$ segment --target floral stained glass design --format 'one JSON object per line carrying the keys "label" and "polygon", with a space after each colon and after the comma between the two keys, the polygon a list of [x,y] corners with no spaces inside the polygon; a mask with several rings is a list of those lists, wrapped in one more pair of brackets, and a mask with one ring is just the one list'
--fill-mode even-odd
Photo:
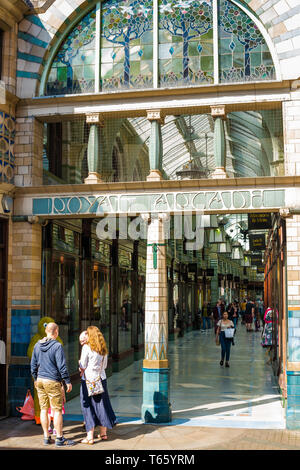
{"label": "floral stained glass design", "polygon": [[160,86],[171,86],[213,83],[213,17],[212,4],[211,0],[160,0],[159,5],[159,76]]}
{"label": "floral stained glass design", "polygon": [[[94,9],[81,20],[61,45],[51,67],[46,87],[45,94],[53,95],[87,93],[95,91],[95,80],[100,81],[99,88],[103,91],[111,90],[152,88],[154,83],[153,70],[153,0],[104,0],[99,6],[101,14],[101,21],[96,26],[96,10]],[[160,87],[189,86],[214,83],[213,0],[158,0],[158,82]],[[263,36],[254,22],[244,11],[229,0],[218,0],[218,29],[219,79],[220,83],[271,80],[276,78],[275,69],[269,49]],[[100,58],[96,56],[96,28],[100,29]],[[97,60],[100,60],[100,77],[95,77]]]}
{"label": "floral stained glass design", "polygon": [[153,9],[152,0],[108,0],[102,4],[101,43],[101,84],[103,90],[110,89],[114,89],[145,88],[153,86]]}
{"label": "floral stained glass design", "polygon": [[238,7],[228,0],[220,0],[219,5],[219,77],[221,82],[232,82],[268,80],[275,79],[275,69],[269,49],[264,38],[255,23]]}
{"label": "floral stained glass design", "polygon": [[80,21],[67,38],[62,44],[53,62],[48,78],[46,94],[48,95],[73,94],[94,92],[95,86],[95,45],[96,23],[96,14],[95,9]]}

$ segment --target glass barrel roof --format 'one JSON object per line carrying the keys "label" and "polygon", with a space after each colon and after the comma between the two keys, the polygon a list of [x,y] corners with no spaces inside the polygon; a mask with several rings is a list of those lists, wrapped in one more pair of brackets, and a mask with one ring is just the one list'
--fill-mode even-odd
{"label": "glass barrel roof", "polygon": [[[166,116],[165,123],[162,127],[163,153],[163,169],[168,179],[178,179],[176,172],[180,171],[188,162],[193,161],[198,169],[206,171],[207,177],[214,169],[213,133],[214,123],[211,115],[203,114],[202,115],[178,116]],[[226,145],[226,170],[229,177],[243,177],[266,176],[270,174],[270,164],[273,158],[271,136],[260,112],[236,112],[228,114],[225,127]],[[128,118],[128,120],[136,133],[145,145],[149,146],[150,130],[150,124],[146,117]]]}

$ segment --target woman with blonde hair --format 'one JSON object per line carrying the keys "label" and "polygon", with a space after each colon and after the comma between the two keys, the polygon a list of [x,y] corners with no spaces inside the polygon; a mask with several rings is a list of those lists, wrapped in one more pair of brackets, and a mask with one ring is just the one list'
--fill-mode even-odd
{"label": "woman with blonde hair", "polygon": [[[100,434],[97,436],[102,440],[107,440],[107,428],[111,429],[116,423],[116,417],[112,408],[108,394],[105,370],[107,366],[107,357],[108,353],[106,343],[102,334],[96,326],[91,326],[86,329],[87,335],[87,342],[83,345],[79,363],[81,375],[80,399],[83,416],[87,433],[87,437],[81,441],[81,443],[90,445],[94,444],[94,431],[96,426],[100,425]],[[93,384],[98,381],[100,376],[104,392],[90,396],[88,390],[88,385]]]}

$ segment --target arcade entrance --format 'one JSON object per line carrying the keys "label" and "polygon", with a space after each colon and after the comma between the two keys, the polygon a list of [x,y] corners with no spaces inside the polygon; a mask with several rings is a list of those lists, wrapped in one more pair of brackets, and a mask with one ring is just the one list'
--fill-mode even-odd
{"label": "arcade entrance", "polygon": [[[81,331],[91,324],[98,326],[104,333],[111,354],[107,372],[112,381],[114,390],[124,387],[125,371],[131,371],[140,385],[139,391],[135,386],[136,401],[131,412],[137,417],[136,403],[143,404],[143,389],[142,376],[147,364],[164,365],[169,361],[169,389],[165,391],[175,412],[173,418],[185,419],[185,410],[190,419],[199,418],[194,395],[188,392],[191,402],[181,409],[172,404],[172,396],[181,403],[184,386],[175,373],[184,358],[182,354],[190,355],[190,343],[198,354],[194,372],[190,371],[189,379],[195,389],[202,395],[199,379],[193,382],[192,375],[198,376],[196,368],[206,366],[207,387],[211,387],[210,380],[217,386],[215,373],[221,381],[218,385],[221,395],[227,388],[222,391],[221,382],[227,380],[214,369],[219,363],[219,354],[214,341],[213,318],[210,327],[204,332],[203,312],[208,308],[211,313],[219,298],[227,307],[236,301],[239,307],[238,338],[233,354],[232,390],[239,382],[239,361],[256,361],[264,367],[266,359],[260,343],[265,309],[269,306],[278,312],[277,321],[273,322],[271,364],[266,370],[267,382],[280,389],[281,397],[286,398],[286,378],[285,371],[287,334],[285,324],[285,220],[276,212],[200,214],[181,213],[164,218],[163,232],[158,231],[159,237],[154,241],[150,220],[139,215],[126,218],[52,219],[43,227],[43,316],[50,316],[58,322],[74,386],[74,395],[78,394],[79,384],[77,366],[80,349],[78,338]],[[242,323],[242,302],[249,298],[264,304],[264,311],[257,310],[260,320],[260,333],[255,332],[252,340],[246,337],[245,328]],[[124,412],[123,405],[117,397],[115,401],[120,413]],[[152,320],[156,308],[159,312],[160,324]],[[202,417],[207,417],[200,406]],[[154,333],[155,325],[159,325],[158,331]],[[73,401],[70,410],[76,407]]]}

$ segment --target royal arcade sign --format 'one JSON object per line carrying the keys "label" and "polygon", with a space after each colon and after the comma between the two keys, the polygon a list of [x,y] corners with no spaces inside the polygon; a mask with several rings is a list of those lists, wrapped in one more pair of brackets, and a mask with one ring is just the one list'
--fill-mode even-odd
{"label": "royal arcade sign", "polygon": [[264,189],[230,190],[216,191],[209,190],[193,191],[169,191],[133,193],[125,192],[118,194],[111,193],[64,195],[32,198],[32,215],[45,216],[102,216],[108,214],[133,214],[147,212],[151,213],[164,212],[175,213],[185,211],[201,211],[205,212],[218,211],[237,211],[278,209],[286,206],[286,189]]}

